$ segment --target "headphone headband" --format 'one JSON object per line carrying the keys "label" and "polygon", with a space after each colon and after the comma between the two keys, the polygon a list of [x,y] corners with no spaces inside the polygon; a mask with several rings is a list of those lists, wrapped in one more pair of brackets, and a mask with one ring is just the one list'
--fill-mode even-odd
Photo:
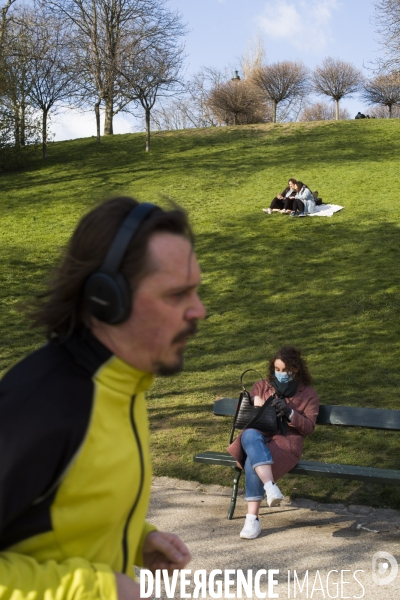
{"label": "headphone headband", "polygon": [[141,224],[152,211],[159,208],[159,207],[151,203],[147,203],[145,202],[138,205],[132,209],[123,222],[120,227],[108,251],[100,271],[108,272],[112,273],[117,272],[130,242],[133,238]]}
{"label": "headphone headband", "polygon": [[145,219],[155,210],[160,208],[152,203],[141,203],[131,210],[120,226],[112,242],[105,259],[100,269],[88,277],[84,289],[84,300],[86,308],[90,314],[99,320],[113,325],[123,322],[128,319],[131,311],[132,293],[129,283],[122,274],[118,271],[129,244]]}

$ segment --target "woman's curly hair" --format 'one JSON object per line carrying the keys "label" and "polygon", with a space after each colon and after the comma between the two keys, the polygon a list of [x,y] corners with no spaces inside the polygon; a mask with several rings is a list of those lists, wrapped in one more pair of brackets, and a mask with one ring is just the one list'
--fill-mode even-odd
{"label": "woman's curly hair", "polygon": [[312,382],[312,378],[310,374],[305,360],[301,355],[301,351],[296,347],[289,345],[285,345],[278,350],[274,357],[270,359],[268,367],[268,380],[270,381],[274,378],[275,368],[274,364],[277,359],[280,359],[285,365],[288,372],[292,373],[294,379],[305,385],[310,385]]}

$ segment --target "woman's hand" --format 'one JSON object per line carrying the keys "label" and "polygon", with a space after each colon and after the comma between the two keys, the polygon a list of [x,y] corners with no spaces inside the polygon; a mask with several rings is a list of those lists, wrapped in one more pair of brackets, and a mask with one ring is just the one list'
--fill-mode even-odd
{"label": "woman's hand", "polygon": [[253,399],[253,403],[255,407],[260,407],[264,405],[265,401],[261,397],[256,395]]}
{"label": "woman's hand", "polygon": [[272,406],[274,406],[276,410],[277,417],[280,417],[285,416],[289,419],[292,410],[287,404],[284,398],[283,398],[277,397],[279,398],[275,398],[272,402]]}

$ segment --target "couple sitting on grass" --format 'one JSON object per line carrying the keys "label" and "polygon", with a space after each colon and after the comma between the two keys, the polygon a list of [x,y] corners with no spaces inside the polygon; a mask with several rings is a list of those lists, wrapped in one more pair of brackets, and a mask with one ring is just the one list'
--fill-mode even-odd
{"label": "couple sitting on grass", "polygon": [[262,209],[264,213],[271,214],[274,212],[279,212],[282,214],[290,214],[291,217],[295,217],[298,211],[298,217],[304,217],[315,211],[317,192],[312,193],[308,187],[304,183],[293,178],[288,179],[288,185],[283,192],[273,199],[269,208],[267,209]]}

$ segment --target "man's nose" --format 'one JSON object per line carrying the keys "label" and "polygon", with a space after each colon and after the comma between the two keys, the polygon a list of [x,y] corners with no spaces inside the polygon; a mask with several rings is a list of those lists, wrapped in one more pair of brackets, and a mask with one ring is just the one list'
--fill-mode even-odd
{"label": "man's nose", "polygon": [[190,307],[186,312],[185,316],[188,321],[195,320],[203,320],[206,315],[206,309],[204,305],[200,299],[198,295],[196,295],[196,301]]}

